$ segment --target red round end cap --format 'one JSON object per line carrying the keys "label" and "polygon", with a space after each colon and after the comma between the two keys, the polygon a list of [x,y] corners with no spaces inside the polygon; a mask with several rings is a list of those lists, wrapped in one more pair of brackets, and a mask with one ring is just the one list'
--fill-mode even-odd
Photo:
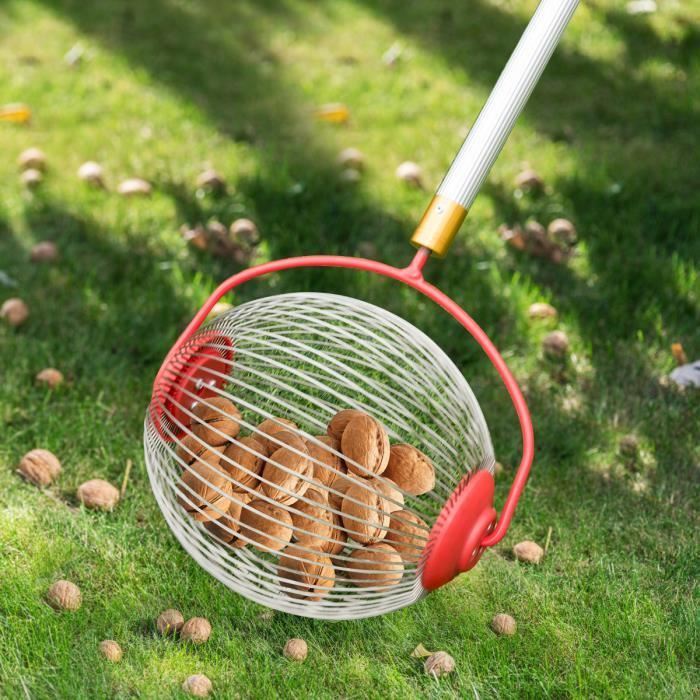
{"label": "red round end cap", "polygon": [[[151,402],[151,414],[154,425],[163,439],[170,442],[180,438],[184,435],[184,430],[178,423],[189,425],[190,419],[184,409],[189,409],[196,400],[213,397],[227,382],[226,378],[231,372],[233,355],[232,342],[227,336],[220,333],[213,332],[200,335],[177,352],[159,374],[155,384]],[[195,394],[197,398],[193,398],[190,394]]]}
{"label": "red round end cap", "polygon": [[463,478],[442,510],[429,536],[422,574],[422,585],[428,590],[434,590],[450,581],[459,574],[473,568],[484,552],[481,542],[492,529],[497,517],[493,504],[494,494],[494,478],[487,470],[480,470]]}

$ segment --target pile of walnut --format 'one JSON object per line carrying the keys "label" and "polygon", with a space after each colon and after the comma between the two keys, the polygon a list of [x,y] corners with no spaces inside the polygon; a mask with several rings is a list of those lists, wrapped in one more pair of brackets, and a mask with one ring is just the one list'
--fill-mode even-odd
{"label": "pile of walnut", "polygon": [[381,588],[399,584],[407,566],[417,566],[429,534],[429,527],[420,517],[404,507],[404,494],[417,497],[434,489],[435,467],[424,454],[410,444],[390,444],[386,430],[375,418],[355,409],[340,410],[329,422],[326,435],[302,437],[296,425],[283,417],[266,419],[247,436],[240,436],[240,412],[230,400],[216,396],[194,406],[189,434],[181,440],[176,453],[177,466],[183,470],[177,487],[180,505],[218,541],[234,548],[251,545],[260,551],[277,555],[277,571],[284,591],[293,598],[317,601],[330,592],[338,577],[364,588]]}

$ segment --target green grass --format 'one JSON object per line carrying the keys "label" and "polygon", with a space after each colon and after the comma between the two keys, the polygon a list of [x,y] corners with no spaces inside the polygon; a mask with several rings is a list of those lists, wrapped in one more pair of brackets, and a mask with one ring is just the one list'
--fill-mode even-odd
{"label": "green grass", "polygon": [[[166,527],[149,489],[142,456],[142,423],[153,377],[173,340],[218,281],[239,268],[185,248],[177,230],[182,223],[251,216],[263,232],[259,260],[312,252],[356,254],[372,241],[380,259],[400,265],[411,259],[407,238],[535,5],[531,0],[411,3],[396,0],[340,2],[184,0],[79,2],[75,0],[6,0],[0,7],[0,101],[25,101],[35,110],[30,127],[0,126],[0,268],[17,281],[17,288],[0,287],[0,300],[19,294],[31,306],[31,318],[21,329],[0,328],[0,695],[9,698],[178,697],[184,677],[201,671],[211,677],[217,697],[538,697],[691,697],[700,692],[698,640],[700,393],[665,387],[657,380],[673,367],[669,345],[680,340],[693,358],[700,356],[700,168],[696,154],[700,101],[700,1],[662,2],[653,16],[628,16],[618,0],[584,2],[446,260],[429,262],[425,274],[471,312],[498,344],[527,392],[537,434],[537,459],[510,533],[472,572],[411,608],[378,619],[330,624],[278,615],[261,619],[262,608],[228,591],[189,560]],[[463,370],[484,408],[499,459],[507,466],[496,496],[501,503],[520,453],[515,420],[499,382],[468,338],[450,321],[408,292],[360,274],[299,271],[249,285],[232,302],[285,290],[317,289],[356,295],[389,307],[428,331]],[[532,216],[545,221],[565,215],[578,225],[580,254],[567,266],[556,266],[503,247],[495,229]],[[211,642],[197,649],[155,637],[153,619],[171,605],[212,620]],[[95,475],[119,484],[128,458],[135,462],[126,498],[115,513],[96,515],[75,507],[75,487]],[[573,348],[564,368],[543,360],[539,346],[550,325],[527,322],[526,306],[541,299],[555,304]],[[139,174],[155,184],[149,201],[124,201],[112,192],[88,191],[74,173],[87,158],[104,164],[112,190],[120,178]],[[56,486],[45,494],[20,481],[13,470],[21,454],[40,445],[55,451],[65,468]],[[22,191],[14,162],[19,151],[34,144],[46,150],[51,168],[35,195]],[[60,576],[80,584],[85,602],[77,614],[56,614],[42,601],[47,587]],[[437,682],[409,654],[418,643],[453,654],[458,671]],[[367,173],[355,188],[340,183],[334,155],[348,145],[367,153]],[[512,544],[527,537],[543,542],[552,528],[547,560],[537,569],[518,564],[508,555]],[[193,181],[207,162],[223,172],[232,186],[224,198],[197,198]],[[516,198],[510,183],[526,161],[548,182],[545,196]],[[398,162],[416,159],[425,169],[428,193],[403,188],[392,174]],[[314,106],[339,99],[351,106],[351,122],[342,128],[315,122]],[[51,267],[28,262],[30,245],[45,238],[57,241],[63,258]],[[643,448],[638,472],[631,471],[616,450],[621,434],[637,433]],[[33,375],[47,365],[61,368],[70,381],[54,394],[33,386]],[[279,652],[291,635],[307,638],[311,653],[305,665],[288,664]],[[494,612],[511,612],[520,625],[515,638],[497,639],[487,626]],[[126,651],[117,667],[98,658],[97,643],[116,638]],[[397,40],[404,50],[395,68],[384,68],[380,55]],[[83,63],[70,68],[62,57],[77,41],[86,49]]]}

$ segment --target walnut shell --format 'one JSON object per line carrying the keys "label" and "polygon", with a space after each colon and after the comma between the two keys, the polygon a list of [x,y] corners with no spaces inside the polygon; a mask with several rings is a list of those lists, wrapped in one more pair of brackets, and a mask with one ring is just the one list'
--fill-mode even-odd
{"label": "walnut shell", "polygon": [[365,478],[381,474],[385,471],[388,463],[390,452],[389,436],[379,422],[366,415],[359,415],[348,422],[342,435],[341,442],[342,451],[346,458],[346,464],[349,472],[353,473]]}
{"label": "walnut shell", "polygon": [[341,457],[328,450],[325,446],[340,453],[340,441],[330,436],[315,436],[315,440],[323,444],[324,446],[317,444],[311,440],[307,440],[306,444],[313,466],[313,475],[314,479],[325,486],[329,486],[335,479],[339,472],[346,473],[347,470]]}
{"label": "walnut shell", "polygon": [[99,645],[100,653],[108,660],[114,663],[118,663],[122,659],[123,653],[121,646],[114,640],[104,640]]}
{"label": "walnut shell", "polygon": [[[176,452],[176,457],[187,465],[190,465],[199,459],[205,453],[209,451],[209,446],[200,439],[194,435],[186,435],[181,440],[178,445]],[[178,461],[178,467],[182,465]]]}
{"label": "walnut shell", "polygon": [[33,246],[30,252],[30,260],[33,262],[51,262],[57,259],[58,255],[58,249],[55,243],[51,241],[41,241]]}
{"label": "walnut shell", "polygon": [[337,475],[328,488],[327,494],[331,508],[338,511],[342,509],[342,501],[348,489],[352,486],[358,484],[362,486],[366,484],[366,480],[351,474]]}
{"label": "walnut shell", "polygon": [[231,498],[230,503],[225,515],[219,519],[205,521],[204,525],[215,538],[225,543],[229,543],[236,539],[236,534],[239,530],[242,511],[243,507],[252,500],[252,494],[246,493],[233,492]]}
{"label": "walnut shell", "polygon": [[527,540],[516,544],[513,548],[513,554],[519,561],[536,564],[539,564],[544,556],[544,550],[540,545],[532,541],[527,541]]}
{"label": "walnut shell", "polygon": [[545,354],[551,357],[564,357],[567,353],[569,349],[569,342],[568,337],[563,331],[555,330],[548,334],[542,341],[542,347]]}
{"label": "walnut shell", "polygon": [[277,551],[282,549],[290,542],[292,534],[292,518],[288,511],[280,505],[257,499],[245,506],[242,511],[239,531],[241,536],[252,541],[253,545],[264,551]]}
{"label": "walnut shell", "polygon": [[44,177],[41,171],[36,169],[27,169],[21,173],[20,180],[24,186],[29,189],[33,189],[39,186],[43,182]]}
{"label": "walnut shell", "polygon": [[133,196],[137,195],[148,196],[152,193],[152,187],[150,183],[140,178],[129,178],[120,183],[117,189],[118,193],[124,196]]}
{"label": "walnut shell", "polygon": [[404,566],[401,556],[391,545],[381,542],[353,550],[347,563],[348,573],[354,584],[360,587],[389,587],[399,583],[404,573]]}
{"label": "walnut shell", "polygon": [[305,454],[299,454],[286,447],[282,447],[274,452],[263,469],[260,488],[261,492],[282,504],[290,505],[306,492],[309,487],[313,472],[311,463],[308,459],[306,448],[302,445],[302,450]]}
{"label": "walnut shell", "polygon": [[255,454],[266,455],[265,448],[256,438],[249,436],[240,438],[228,445],[224,453],[224,457],[221,461],[221,466],[235,482],[232,487],[234,491],[246,492],[247,489],[255,489],[258,484],[258,477],[264,466],[264,456],[259,456]]}
{"label": "walnut shell", "polygon": [[450,655],[443,651],[439,651],[430,655],[426,660],[424,664],[424,670],[427,674],[432,675],[436,678],[451,673],[455,668],[455,661]]}
{"label": "walnut shell", "polygon": [[80,502],[88,508],[98,510],[111,511],[118,504],[120,497],[119,490],[107,481],[100,479],[92,479],[80,485],[77,490],[77,497]]}
{"label": "walnut shell", "polygon": [[294,505],[294,509],[301,513],[293,512],[291,514],[294,529],[294,536],[297,542],[307,547],[315,547],[322,549],[325,542],[330,538],[334,528],[333,519],[333,513],[329,508],[327,494],[311,486],[305,493],[302,500],[298,500]]}
{"label": "walnut shell", "polygon": [[379,492],[386,497],[386,508],[387,512],[392,513],[403,509],[404,505],[404,497],[402,493],[390,479],[383,478],[373,478],[367,480],[367,486]]}
{"label": "walnut shell", "polygon": [[179,632],[184,624],[184,618],[181,612],[175,609],[167,609],[160,614],[156,621],[156,626],[159,633],[163,636],[171,635]]}
{"label": "walnut shell", "polygon": [[504,613],[501,613],[494,616],[491,623],[491,628],[496,634],[506,636],[512,636],[517,631],[517,625],[515,621],[511,616]]}
{"label": "walnut shell", "polygon": [[285,657],[295,661],[302,662],[306,659],[308,652],[308,646],[305,640],[298,638],[292,638],[287,641],[283,649],[283,654]]}
{"label": "walnut shell", "polygon": [[259,442],[263,444],[268,454],[275,451],[279,447],[276,443],[271,443],[267,438],[268,436],[283,430],[287,430],[291,427],[294,431],[299,428],[293,421],[283,418],[275,417],[263,420],[256,428],[253,435]]}
{"label": "walnut shell", "polygon": [[78,178],[87,183],[96,187],[104,187],[104,171],[101,165],[93,161],[87,161],[80,166],[77,172]]}
{"label": "walnut shell", "polygon": [[27,319],[29,315],[29,310],[24,301],[18,298],[10,298],[5,301],[0,308],[0,318],[5,319],[12,327],[17,327],[23,324]]}
{"label": "walnut shell", "polygon": [[216,170],[209,168],[199,174],[196,181],[196,185],[198,189],[203,189],[215,192],[223,192],[226,188],[226,184],[224,179]]}
{"label": "walnut shell", "polygon": [[36,147],[31,147],[21,152],[18,158],[18,163],[20,170],[34,169],[43,170],[46,168],[46,155],[42,150]]}
{"label": "walnut shell", "polygon": [[320,550],[332,557],[340,553],[347,543],[347,534],[342,525],[342,517],[336,513],[332,513],[332,521],[333,527],[329,536],[330,539],[323,541],[319,547]]}
{"label": "walnut shell", "polygon": [[64,382],[63,374],[59,370],[52,368],[47,368],[42,370],[36,375],[35,379],[37,383],[46,385],[50,389],[54,389]]}
{"label": "walnut shell", "polygon": [[47,594],[47,602],[54,608],[58,610],[65,610],[74,611],[79,609],[82,601],[82,597],[80,589],[72,582],[65,580],[57,580],[50,588]]}
{"label": "walnut shell", "polygon": [[347,490],[341,506],[343,524],[348,533],[353,539],[362,544],[376,543],[386,537],[386,529],[389,525],[390,519],[386,499],[379,493],[370,489],[362,483],[350,486]]}
{"label": "walnut shell", "polygon": [[185,692],[196,697],[206,697],[212,692],[212,683],[209,678],[202,674],[196,674],[188,677],[183,683],[182,687]]}
{"label": "walnut shell", "polygon": [[317,601],[329,593],[335,583],[335,572],[330,558],[322,552],[311,552],[304,546],[290,545],[284,549],[279,560],[277,573],[280,579],[291,579],[291,582],[286,580],[281,582],[284,587],[291,589],[284,592],[292,598],[299,598],[311,601]]}
{"label": "walnut shell", "polygon": [[208,640],[212,630],[211,625],[207,619],[202,617],[194,617],[185,622],[180,631],[180,638],[186,641],[190,641],[196,644],[204,643]]}
{"label": "walnut shell", "polygon": [[283,447],[292,447],[293,449],[307,454],[308,450],[305,440],[295,432],[287,429],[283,429],[272,434],[272,436],[267,440],[270,450],[268,457],[277,450]]}
{"label": "walnut shell", "polygon": [[232,401],[220,396],[206,398],[206,403],[202,402],[198,403],[192,411],[195,417],[191,421],[190,427],[193,433],[212,446],[220,446],[227,442],[230,437],[235,437],[239,434],[241,413]]}
{"label": "walnut shell", "polygon": [[428,538],[430,530],[429,526],[417,515],[407,510],[400,510],[393,513],[389,525],[390,529],[386,536],[385,541],[390,544],[396,549],[407,564],[414,564],[419,561]]}
{"label": "walnut shell", "polygon": [[61,464],[57,457],[47,450],[43,449],[34,449],[24,455],[20,461],[18,468],[19,473],[29,481],[38,486],[47,486],[61,474]]}
{"label": "walnut shell", "polygon": [[228,504],[232,491],[232,485],[224,471],[218,467],[220,454],[213,451],[207,451],[182,474],[178,487],[181,494],[178,499],[181,506],[198,521],[214,520],[222,516],[228,508]]}
{"label": "walnut shell", "polygon": [[327,432],[329,436],[339,441],[341,440],[344,431],[350,421],[354,418],[368,415],[361,411],[354,409],[344,409],[337,413],[333,417],[330,421],[327,427]]}
{"label": "walnut shell", "polygon": [[394,482],[401,490],[415,496],[421,495],[433,489],[435,485],[435,469],[431,461],[421,452],[416,448],[407,444],[398,444],[391,447],[389,460],[384,476]]}

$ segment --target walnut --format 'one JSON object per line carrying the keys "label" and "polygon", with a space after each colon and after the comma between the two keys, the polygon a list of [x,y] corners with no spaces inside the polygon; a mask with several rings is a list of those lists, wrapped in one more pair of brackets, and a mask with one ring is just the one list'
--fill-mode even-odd
{"label": "walnut", "polygon": [[337,159],[338,164],[344,168],[350,168],[358,171],[363,169],[365,160],[364,154],[357,148],[350,147],[344,149],[338,154]]}
{"label": "walnut", "polygon": [[254,436],[240,438],[228,445],[224,452],[224,456],[221,461],[221,466],[234,481],[232,488],[236,491],[245,492],[249,489],[255,489],[258,484],[258,478],[264,466],[266,453],[265,448]]}
{"label": "walnut", "polygon": [[538,173],[531,169],[525,169],[517,175],[514,181],[514,184],[517,189],[524,190],[542,190],[544,187],[544,182],[542,178]]}
{"label": "walnut", "polygon": [[293,598],[299,598],[311,601],[317,601],[329,593],[335,582],[335,572],[330,558],[322,552],[311,551],[307,546],[289,545],[283,551],[278,563],[277,573],[281,584],[285,589],[285,593]]}
{"label": "walnut", "polygon": [[351,554],[347,563],[348,573],[354,584],[361,587],[388,587],[398,584],[403,575],[404,565],[401,556],[393,547],[388,544],[382,542],[354,549]]}
{"label": "walnut", "polygon": [[491,628],[496,634],[508,636],[515,634],[517,627],[515,620],[509,615],[501,613],[494,616],[491,623]]}
{"label": "walnut", "polygon": [[90,185],[97,187],[104,187],[104,172],[102,166],[93,161],[87,161],[80,166],[77,172],[78,178]]}
{"label": "walnut", "polygon": [[54,389],[64,382],[63,374],[59,370],[52,368],[47,368],[42,370],[36,375],[35,379],[39,384],[43,384],[50,389]]}
{"label": "walnut", "polygon": [[347,534],[342,525],[342,517],[336,513],[332,513],[332,520],[333,526],[328,540],[323,541],[319,547],[320,550],[332,557],[340,553],[347,543]]}
{"label": "walnut", "polygon": [[383,478],[376,478],[368,479],[366,483],[368,487],[380,492],[386,499],[386,510],[390,513],[400,510],[404,507],[404,497],[402,493],[390,479]]}
{"label": "walnut", "polygon": [[218,519],[205,521],[204,525],[215,538],[225,543],[230,543],[236,538],[236,534],[239,530],[242,511],[243,507],[252,500],[252,494],[246,493],[233,492],[228,507],[224,516]]}
{"label": "walnut", "polygon": [[[201,458],[201,456],[210,451],[210,446],[205,443],[195,435],[186,435],[180,441],[177,447],[176,454],[178,461],[178,465],[182,466],[179,461],[182,460],[186,465],[190,465]],[[216,455],[219,453],[213,452],[215,459],[221,459]]]}
{"label": "walnut", "polygon": [[[240,533],[241,537],[251,540],[253,545],[264,551],[277,551],[282,549],[290,542],[292,534],[292,519],[288,511],[279,505],[261,500],[254,500],[244,507],[241,514]],[[247,542],[244,538],[241,542]]]}
{"label": "walnut", "polygon": [[26,321],[29,315],[29,310],[24,301],[18,298],[10,298],[5,301],[0,308],[0,318],[5,319],[12,327],[18,327]]}
{"label": "walnut", "polygon": [[528,316],[532,319],[545,319],[552,318],[556,319],[557,315],[557,311],[554,307],[547,303],[542,302],[538,302],[530,305],[528,309]]}
{"label": "walnut", "polygon": [[296,424],[290,420],[278,417],[274,417],[263,420],[256,428],[253,435],[265,448],[268,454],[275,451],[279,446],[275,443],[271,443],[267,438],[271,435],[283,430],[287,430],[291,428],[296,431],[297,427]]}
{"label": "walnut", "polygon": [[39,186],[43,181],[43,175],[41,171],[37,169],[28,169],[23,171],[20,177],[22,184],[29,189],[33,189]]}
{"label": "walnut", "polygon": [[178,484],[180,495],[178,499],[181,506],[198,521],[214,520],[222,516],[228,508],[228,504],[232,491],[232,485],[226,474],[219,466],[219,453],[212,451],[208,451],[203,454],[184,471]]}
{"label": "walnut", "polygon": [[306,491],[302,500],[298,500],[293,507],[296,512],[291,513],[294,530],[294,537],[299,544],[308,547],[316,547],[320,549],[327,543],[334,530],[333,513],[329,508],[327,494],[311,486]]}
{"label": "walnut", "polygon": [[197,188],[207,190],[211,192],[219,193],[225,191],[226,185],[224,178],[219,173],[213,169],[209,168],[200,173],[197,178],[196,183]]}
{"label": "walnut", "polygon": [[262,473],[260,491],[269,497],[276,500],[282,504],[288,505],[293,503],[306,492],[309,487],[313,472],[313,466],[308,457],[308,452],[304,444],[300,441],[299,445],[301,454],[293,451],[288,447],[282,447],[273,452],[264,468]]}
{"label": "walnut", "polygon": [[548,334],[542,341],[542,346],[545,354],[554,357],[561,357],[565,356],[569,348],[569,341],[567,336],[563,331],[557,330]]}
{"label": "walnut", "polygon": [[385,477],[392,480],[401,490],[415,496],[421,495],[433,489],[435,485],[435,469],[431,461],[421,452],[416,448],[407,444],[398,444],[391,447],[387,468],[384,473]]}
{"label": "walnut", "polygon": [[343,524],[349,535],[359,543],[365,544],[378,542],[385,537],[390,520],[386,499],[379,493],[370,489],[362,483],[350,486],[347,490],[341,506]]}
{"label": "walnut", "polygon": [[260,239],[259,233],[256,225],[252,220],[245,218],[241,218],[233,221],[230,226],[229,232],[233,241],[240,244],[249,245],[255,245]]}
{"label": "walnut", "polygon": [[348,471],[366,478],[383,473],[387,466],[389,459],[390,447],[388,435],[380,423],[367,415],[361,415],[353,418],[346,426],[341,439],[341,448],[344,455]]}
{"label": "walnut", "polygon": [[407,161],[400,164],[396,169],[395,174],[397,178],[417,188],[422,188],[423,184],[422,179],[422,170],[418,164],[410,161]]}
{"label": "walnut", "polygon": [[196,697],[206,697],[212,692],[212,684],[209,678],[202,674],[196,674],[188,677],[183,683],[182,687],[185,692]]}
{"label": "walnut", "polygon": [[156,626],[158,631],[162,636],[166,636],[178,633],[184,625],[184,618],[181,612],[175,609],[167,609],[159,615],[156,621]]}
{"label": "walnut", "polygon": [[556,243],[566,246],[571,246],[577,241],[577,234],[576,229],[572,222],[563,218],[557,218],[550,222],[547,229],[549,237]]}
{"label": "walnut", "polygon": [[74,583],[66,580],[57,580],[50,588],[47,594],[47,600],[50,605],[57,610],[65,610],[74,611],[80,608],[82,600],[81,591]]}
{"label": "walnut", "polygon": [[385,541],[396,549],[407,564],[415,564],[419,561],[430,532],[430,527],[417,515],[407,510],[400,510],[393,513],[389,525],[389,531],[386,536]]}
{"label": "walnut", "polygon": [[361,411],[354,409],[344,409],[334,415],[327,427],[327,432],[329,436],[339,441],[341,440],[344,431],[350,421],[354,418],[366,414]]}
{"label": "walnut", "polygon": [[536,564],[540,563],[544,555],[544,551],[542,547],[533,541],[523,541],[516,544],[513,548],[514,555],[519,561]]}
{"label": "walnut", "polygon": [[313,440],[310,439],[306,441],[306,446],[313,465],[313,476],[315,480],[326,486],[330,485],[339,473],[345,473],[347,470],[341,457],[330,450],[340,453],[340,444],[339,440],[330,436],[314,436]]}
{"label": "walnut", "polygon": [[297,638],[292,638],[287,641],[284,647],[283,652],[285,657],[295,661],[302,662],[306,659],[308,652],[308,647],[305,640]]}
{"label": "walnut", "polygon": [[110,511],[116,506],[120,498],[120,494],[117,488],[105,480],[99,479],[92,479],[80,485],[77,490],[77,497],[80,502],[88,508],[92,509]]}
{"label": "walnut", "polygon": [[114,640],[105,640],[100,643],[99,648],[101,654],[108,660],[114,663],[118,663],[122,659],[123,653],[121,646]]}
{"label": "walnut", "polygon": [[117,189],[118,193],[124,196],[149,196],[152,191],[152,186],[146,181],[140,178],[129,178],[120,183]]}
{"label": "walnut", "polygon": [[18,470],[21,475],[29,481],[38,486],[47,486],[61,474],[61,464],[57,457],[47,450],[43,449],[34,449],[23,456],[19,463]]}
{"label": "walnut", "polygon": [[42,241],[33,246],[30,253],[30,260],[33,262],[52,262],[58,258],[58,249],[55,243],[51,241]]}
{"label": "walnut", "polygon": [[208,619],[201,617],[195,617],[186,621],[183,625],[180,631],[180,638],[186,641],[190,641],[196,644],[200,644],[205,642],[209,639],[212,629]]}
{"label": "walnut", "polygon": [[224,397],[214,396],[199,402],[192,410],[193,416],[190,427],[194,434],[212,446],[220,446],[227,442],[230,438],[235,437],[239,434],[241,413],[233,402]]}
{"label": "walnut", "polygon": [[46,158],[45,154],[40,148],[32,147],[21,152],[18,158],[18,163],[20,170],[34,169],[39,170],[45,170],[46,166]]}
{"label": "walnut", "polygon": [[426,660],[424,664],[424,669],[427,674],[432,675],[437,678],[450,673],[455,670],[455,661],[450,655],[443,651],[439,651],[430,655]]}

